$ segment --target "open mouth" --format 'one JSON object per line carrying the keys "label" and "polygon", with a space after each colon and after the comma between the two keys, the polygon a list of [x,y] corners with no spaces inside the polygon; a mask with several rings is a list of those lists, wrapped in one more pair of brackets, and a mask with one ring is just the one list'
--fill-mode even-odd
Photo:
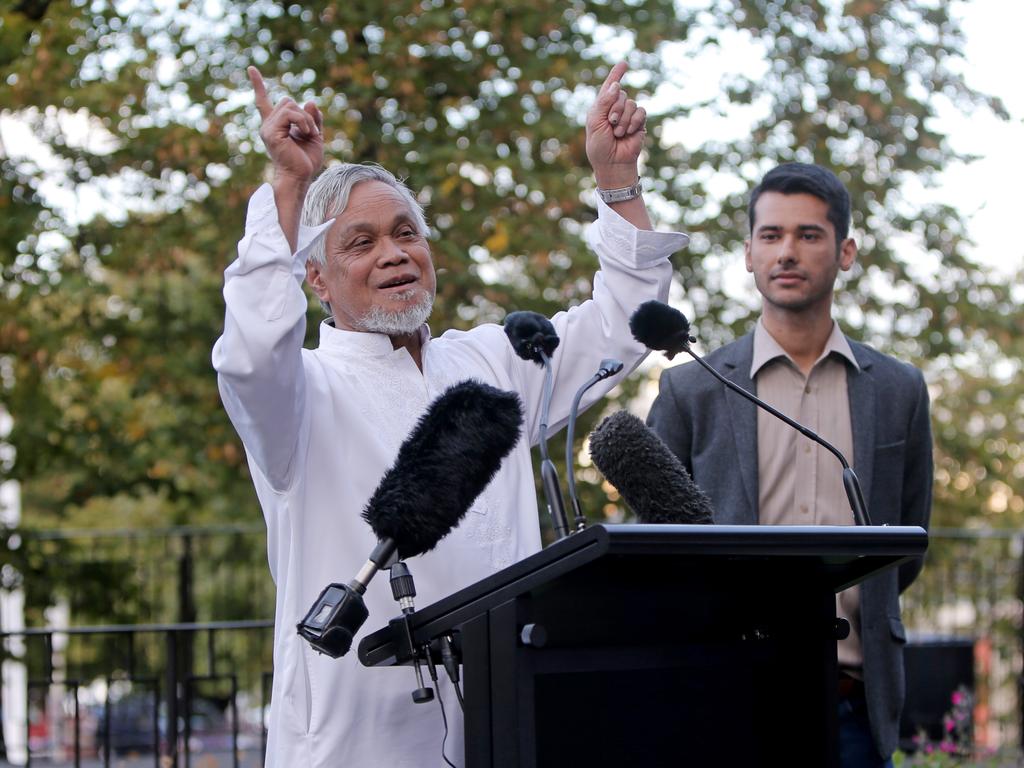
{"label": "open mouth", "polygon": [[377,287],[382,290],[399,289],[417,282],[417,277],[410,275],[400,275],[382,282]]}

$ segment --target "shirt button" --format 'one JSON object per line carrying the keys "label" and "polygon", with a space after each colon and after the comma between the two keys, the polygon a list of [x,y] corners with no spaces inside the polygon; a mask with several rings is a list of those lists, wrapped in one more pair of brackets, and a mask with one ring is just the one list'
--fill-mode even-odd
{"label": "shirt button", "polygon": [[804,451],[806,453],[810,453],[811,451],[811,447],[810,445],[806,445]]}
{"label": "shirt button", "polygon": [[811,392],[811,386],[809,385],[807,385],[804,390],[804,391],[806,394],[810,394]]}
{"label": "shirt button", "polygon": [[804,514],[808,514],[808,509],[807,505],[800,505],[800,512]]}

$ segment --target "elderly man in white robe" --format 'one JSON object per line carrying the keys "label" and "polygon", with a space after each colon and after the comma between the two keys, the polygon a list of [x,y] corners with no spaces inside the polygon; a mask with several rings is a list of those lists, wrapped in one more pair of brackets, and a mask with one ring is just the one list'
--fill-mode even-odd
{"label": "elderly man in white robe", "polygon": [[[268,529],[268,561],[276,585],[274,675],[266,766],[436,766],[447,760],[462,765],[463,724],[453,690],[443,680],[439,694],[449,705],[447,741],[439,707],[412,703],[409,669],[363,669],[354,651],[337,660],[317,654],[294,629],[327,583],[351,579],[377,542],[360,513],[401,444],[431,401],[452,384],[471,378],[518,394],[525,410],[524,435],[462,521],[433,551],[410,560],[422,607],[540,550],[541,543],[530,448],[538,439],[543,373],[538,367],[517,357],[499,325],[490,324],[434,337],[426,325],[436,286],[424,214],[410,190],[381,167],[335,163],[319,174],[323,160],[322,115],[313,102],[300,106],[287,97],[272,105],[259,72],[250,68],[264,143],[273,164],[273,181],[253,194],[237,258],[225,271],[226,326],[212,353],[224,405],[243,442]],[[555,383],[549,421],[555,431],[566,422],[575,389],[609,356],[625,361],[625,376],[646,353],[630,336],[627,318],[643,300],[667,298],[671,272],[668,256],[686,244],[685,234],[652,231],[637,174],[647,115],[619,86],[626,67],[621,62],[612,69],[586,119],[586,149],[599,189],[598,220],[587,230],[587,242],[600,258],[591,299],[551,318],[562,342],[553,356]],[[383,625],[397,611],[385,580],[376,580],[364,596],[371,617],[361,634]],[[302,288],[304,279],[331,315],[320,326],[318,348],[303,349],[307,300]],[[609,391],[619,376],[590,391],[587,405]]]}

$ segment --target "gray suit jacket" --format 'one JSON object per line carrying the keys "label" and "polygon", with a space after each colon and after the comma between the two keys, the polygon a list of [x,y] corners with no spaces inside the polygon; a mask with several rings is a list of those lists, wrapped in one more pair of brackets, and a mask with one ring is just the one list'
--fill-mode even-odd
{"label": "gray suit jacket", "polygon": [[[872,524],[927,526],[930,514],[933,465],[927,389],[920,371],[862,344],[849,341],[861,371],[847,365],[854,452],[851,463],[861,483]],[[729,390],[695,362],[667,369],[661,377],[660,393],[653,405],[647,422],[682,461],[698,484],[710,495],[718,524],[758,524],[757,414],[755,405]],[[861,613],[865,692],[873,734],[881,756],[890,756],[898,744],[898,726],[905,693],[903,649],[906,639],[897,597],[918,575],[922,564],[919,560],[877,575],[861,584]],[[753,333],[710,354],[706,360],[728,379],[751,392],[756,389],[749,375],[753,352]]]}

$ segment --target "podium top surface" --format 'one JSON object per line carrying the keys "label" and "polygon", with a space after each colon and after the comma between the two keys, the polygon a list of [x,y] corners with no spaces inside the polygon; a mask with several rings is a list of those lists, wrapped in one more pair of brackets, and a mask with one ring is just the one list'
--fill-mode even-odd
{"label": "podium top surface", "polygon": [[[690,563],[696,558],[709,563],[724,558],[728,560],[762,561],[766,564],[811,564],[835,592],[853,585],[876,572],[924,554],[929,537],[921,527],[899,526],[783,526],[598,524],[557,541],[533,555],[417,611],[413,616],[413,630],[431,635],[440,627],[453,627],[491,606],[517,597],[601,558],[683,558]],[[393,649],[391,628],[385,627],[363,638],[359,646],[359,659],[367,666],[382,664]]]}

